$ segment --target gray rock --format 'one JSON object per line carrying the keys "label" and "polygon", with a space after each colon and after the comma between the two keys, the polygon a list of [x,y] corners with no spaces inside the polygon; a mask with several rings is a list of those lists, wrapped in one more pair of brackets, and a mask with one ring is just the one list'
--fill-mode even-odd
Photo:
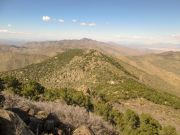
{"label": "gray rock", "polygon": [[6,110],[0,109],[0,135],[34,135],[31,131],[26,125],[19,117],[19,116],[12,112]]}

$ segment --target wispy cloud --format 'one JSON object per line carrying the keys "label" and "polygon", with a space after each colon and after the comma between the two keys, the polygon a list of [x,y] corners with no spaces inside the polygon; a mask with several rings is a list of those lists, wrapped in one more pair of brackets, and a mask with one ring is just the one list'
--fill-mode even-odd
{"label": "wispy cloud", "polygon": [[10,31],[6,29],[0,29],[0,33],[15,34],[32,34],[30,33],[24,32],[20,32]]}
{"label": "wispy cloud", "polygon": [[75,19],[73,19],[72,22],[75,23],[78,21]]}
{"label": "wispy cloud", "polygon": [[175,34],[171,35],[171,37],[177,40],[180,40],[180,34]]}
{"label": "wispy cloud", "polygon": [[92,22],[92,23],[85,22],[81,22],[80,25],[83,26],[91,26],[89,27],[93,26],[96,26],[96,23]]}
{"label": "wispy cloud", "polygon": [[87,26],[87,23],[83,22],[81,22],[80,25],[83,26]]}
{"label": "wispy cloud", "polygon": [[12,25],[10,24],[6,25],[9,27],[12,27]]}
{"label": "wispy cloud", "polygon": [[92,22],[94,23],[88,23],[88,26],[96,26],[96,23]]}
{"label": "wispy cloud", "polygon": [[45,21],[50,21],[51,19],[51,17],[47,16],[42,16],[42,20]]}
{"label": "wispy cloud", "polygon": [[0,29],[0,33],[7,33],[9,31],[6,29]]}
{"label": "wispy cloud", "polygon": [[136,39],[134,40],[139,39],[143,39],[146,38],[138,35],[123,36],[125,35],[114,35],[118,38],[121,39]]}
{"label": "wispy cloud", "polygon": [[64,23],[65,22],[64,19],[60,19],[58,20],[60,23]]}
{"label": "wispy cloud", "polygon": [[[61,19],[52,18],[48,16],[42,16],[42,20],[45,21],[51,21],[52,20],[54,22],[64,23],[65,21],[65,20],[61,18]],[[87,26],[92,27],[98,25],[94,22],[80,22],[79,24],[82,26]],[[79,21],[77,19],[73,19],[71,20],[73,23],[77,23]]]}

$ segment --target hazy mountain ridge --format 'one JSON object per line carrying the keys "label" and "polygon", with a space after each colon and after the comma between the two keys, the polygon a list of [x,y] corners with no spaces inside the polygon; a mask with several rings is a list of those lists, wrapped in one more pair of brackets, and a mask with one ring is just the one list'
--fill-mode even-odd
{"label": "hazy mountain ridge", "polygon": [[[140,55],[145,54],[151,52],[127,48],[127,47],[114,44],[110,44],[93,40],[85,38],[84,39],[78,40],[68,40],[54,41],[34,42],[25,43],[24,45],[14,46],[16,45],[6,45],[4,44],[0,45],[0,55],[4,57],[0,57],[1,64],[0,69],[0,71],[4,71],[11,70],[24,67],[30,64],[40,62],[46,59],[46,58],[54,56],[68,49],[95,49],[107,54],[115,56],[134,55]],[[25,60],[26,57],[26,62]]]}

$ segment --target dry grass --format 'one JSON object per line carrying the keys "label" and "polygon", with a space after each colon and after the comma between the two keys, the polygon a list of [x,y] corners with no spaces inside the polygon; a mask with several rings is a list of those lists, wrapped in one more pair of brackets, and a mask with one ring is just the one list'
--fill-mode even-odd
{"label": "dry grass", "polygon": [[33,106],[34,104],[36,107],[49,113],[52,112],[56,114],[60,119],[63,123],[66,123],[74,126],[75,128],[81,126],[81,125],[85,125],[91,128],[95,134],[96,133],[98,135],[112,134],[113,132],[113,127],[108,123],[102,120],[102,118],[93,114],[94,113],[88,113],[84,108],[76,106],[70,106],[64,103],[58,102],[59,103],[51,102],[33,102]]}
{"label": "dry grass", "polygon": [[65,104],[67,103],[59,102],[36,102],[25,99],[24,98],[9,94],[5,93],[6,101],[5,105],[7,108],[10,107],[15,107],[20,108],[29,107],[34,109],[36,114],[39,110],[45,111],[47,113],[55,113],[58,117],[61,122],[65,124],[70,125],[75,128],[79,127],[77,126],[85,125],[89,127],[95,134],[96,135],[111,135],[115,134],[115,129],[114,131],[113,126],[106,122],[100,117],[95,115],[92,113],[88,113],[84,108],[76,106],[72,106]]}
{"label": "dry grass", "polygon": [[128,71],[134,72],[136,75],[137,76],[141,75],[141,80],[142,82],[151,86],[157,89],[163,90],[172,94],[177,95],[175,96],[180,96],[180,69],[179,71],[180,65],[180,61],[179,63],[180,57],[180,53],[178,52],[169,52],[169,54],[168,55],[164,53],[156,55],[155,54],[142,56],[132,57],[121,57],[119,58],[127,64],[122,65],[127,69],[128,69],[128,66],[132,66]]}

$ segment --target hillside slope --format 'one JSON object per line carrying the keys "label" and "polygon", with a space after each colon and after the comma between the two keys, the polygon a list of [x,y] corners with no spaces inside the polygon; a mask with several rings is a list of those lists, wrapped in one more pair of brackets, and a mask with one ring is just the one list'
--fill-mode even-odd
{"label": "hillside slope", "polygon": [[20,53],[6,52],[2,52],[4,53],[0,53],[0,71],[6,71],[20,68],[24,67],[33,63],[38,63],[46,59],[47,58],[48,58],[47,56],[32,54],[24,54]]}
{"label": "hillside slope", "polygon": [[[141,56],[129,57],[120,57],[121,60],[124,61],[124,65],[123,66],[133,73],[138,75],[142,82],[155,88],[171,93],[175,95],[180,96],[180,69],[179,71],[180,65],[180,52],[163,52],[165,53],[157,54],[153,54]],[[138,70],[142,72],[137,72]],[[129,66],[131,65],[132,67]]]}
{"label": "hillside slope", "polygon": [[114,44],[106,43],[93,40],[84,38],[85,39],[77,40],[67,40],[55,41],[35,42],[30,42],[20,46],[8,45],[0,44],[0,71],[6,71],[24,67],[31,64],[40,62],[48,58],[48,57],[52,57],[68,49],[85,49],[83,50],[90,49],[95,49],[107,54],[109,54],[115,56],[125,56],[140,55],[145,54],[150,52],[128,48],[127,47]]}
{"label": "hillside slope", "polygon": [[[95,108],[95,112],[105,116],[106,121],[107,120],[106,116],[110,117],[109,116],[113,111],[110,106],[116,104],[120,104],[132,99],[145,99],[156,104],[163,105],[170,108],[180,110],[180,98],[164,92],[152,88],[142,83],[142,82],[136,74],[130,73],[127,69],[122,66],[123,61],[119,61],[118,59],[111,57],[100,52],[95,50],[70,49],[66,51],[48,59],[40,63],[30,65],[24,68],[16,70],[5,72],[0,73],[1,78],[8,76],[13,76],[19,79],[22,83],[22,87],[20,89],[24,86],[23,84],[27,83],[31,80],[34,80],[40,83],[46,88],[45,90],[44,97],[40,96],[44,99],[54,100],[66,95],[62,98],[71,103],[71,102],[82,105],[81,102],[87,102],[88,97],[91,102]],[[170,120],[173,126],[177,127],[179,121],[173,124],[172,119],[167,119]],[[80,93],[76,93],[77,91],[83,92],[86,98]],[[107,110],[109,106],[110,107],[108,112],[102,110],[104,109]],[[145,109],[142,113],[146,113]],[[137,112],[139,110],[133,109]],[[75,92],[77,95],[73,95]],[[173,115],[167,115],[170,117]],[[179,111],[176,112],[179,113]]]}
{"label": "hillside slope", "polygon": [[[90,90],[99,95],[103,94],[106,100],[113,100],[135,98],[142,97],[157,103],[175,106],[175,108],[180,108],[179,102],[177,97],[177,99],[172,96],[152,88],[143,84],[135,74],[131,73],[124,68],[117,59],[113,58],[95,50],[86,50],[86,51],[79,49],[73,49],[63,52],[56,56],[37,64],[30,65],[25,68],[12,71],[8,72],[0,73],[3,75],[7,75],[14,76],[23,81],[34,80],[39,82],[43,85],[48,88],[72,88],[76,89],[80,91],[85,91]],[[159,97],[161,99],[155,99]],[[171,100],[168,103],[167,100]],[[155,94],[156,98],[153,94]],[[174,102],[174,104],[171,103]]]}

